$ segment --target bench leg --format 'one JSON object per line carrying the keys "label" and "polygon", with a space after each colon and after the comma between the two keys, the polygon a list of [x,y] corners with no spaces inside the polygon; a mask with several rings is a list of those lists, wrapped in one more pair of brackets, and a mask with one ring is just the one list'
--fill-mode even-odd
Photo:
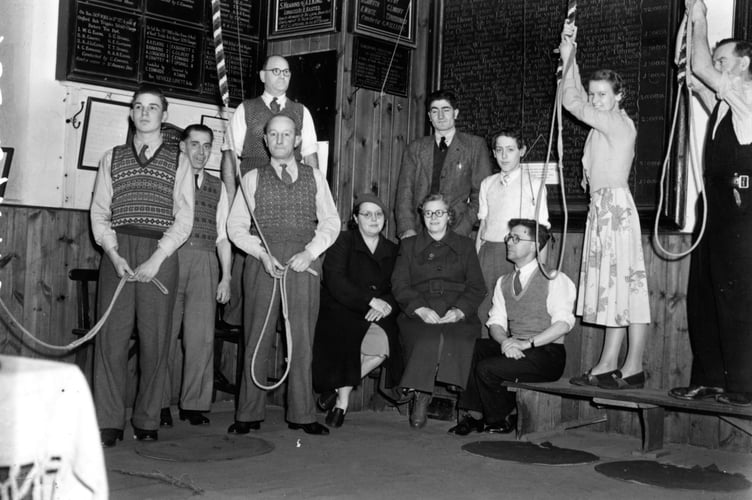
{"label": "bench leg", "polygon": [[560,423],[561,417],[561,396],[547,394],[542,392],[518,389],[516,398],[517,402],[518,419],[517,436],[519,438],[527,434],[537,432],[555,430]]}
{"label": "bench leg", "polygon": [[651,408],[644,408],[640,409],[640,417],[643,430],[642,453],[652,452],[659,450],[663,447],[663,437],[664,407],[653,407]]}

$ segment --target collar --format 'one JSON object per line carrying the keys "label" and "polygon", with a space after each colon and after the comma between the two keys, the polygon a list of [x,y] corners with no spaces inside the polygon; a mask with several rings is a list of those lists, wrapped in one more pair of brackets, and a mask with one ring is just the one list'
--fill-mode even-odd
{"label": "collar", "polygon": [[146,155],[150,159],[163,143],[162,136],[161,134],[158,134],[156,138],[150,141],[146,141],[137,135],[134,135],[133,140],[133,145],[137,154],[141,150],[142,146],[147,145],[148,147]]}
{"label": "collar", "polygon": [[276,97],[281,109],[284,108],[287,100],[286,95],[278,96],[273,96],[267,92],[265,90],[260,97],[268,108],[272,100]]}
{"label": "collar", "polygon": [[459,235],[450,228],[448,228],[447,232],[441,240],[434,240],[425,229],[416,235],[416,240],[415,247],[418,252],[424,251],[431,246],[437,244],[443,244],[449,247],[454,252],[458,254],[461,253],[461,240]]}
{"label": "collar", "polygon": [[456,134],[456,128],[442,134],[434,132],[434,139],[437,146],[440,142],[442,135],[445,139],[448,147],[452,142]]}
{"label": "collar", "polygon": [[520,274],[520,280],[524,287],[528,281],[537,270],[538,268],[538,264],[537,259],[533,259],[533,260],[519,268],[515,265],[515,271],[519,270]]}
{"label": "collar", "polygon": [[499,171],[499,180],[501,184],[505,186],[512,182],[521,176],[521,164],[510,172]]}
{"label": "collar", "polygon": [[379,234],[378,243],[373,253],[372,253],[365,242],[358,228],[349,231],[354,233],[353,238],[354,250],[372,256],[374,259],[379,260],[388,256],[385,251],[386,246],[383,243],[385,238],[383,234]]}

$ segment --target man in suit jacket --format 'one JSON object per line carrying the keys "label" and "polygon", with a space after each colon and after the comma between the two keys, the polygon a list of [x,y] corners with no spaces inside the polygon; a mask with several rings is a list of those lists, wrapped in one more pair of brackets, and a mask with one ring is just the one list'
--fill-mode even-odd
{"label": "man in suit jacket", "polygon": [[447,90],[436,90],[427,97],[428,116],[434,129],[434,134],[411,142],[404,153],[397,187],[396,208],[397,235],[402,239],[417,234],[421,226],[421,219],[417,209],[421,201],[429,194],[440,193],[445,195],[455,213],[454,231],[468,237],[477,221],[479,188],[482,180],[491,174],[491,162],[485,141],[480,137],[456,131],[455,121],[459,111],[454,93]]}

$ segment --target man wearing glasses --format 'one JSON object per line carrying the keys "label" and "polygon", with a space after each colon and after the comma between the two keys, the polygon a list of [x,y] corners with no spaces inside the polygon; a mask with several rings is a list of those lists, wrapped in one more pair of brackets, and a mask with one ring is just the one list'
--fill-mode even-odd
{"label": "man wearing glasses", "polygon": [[438,90],[431,93],[426,100],[428,110],[427,114],[434,130],[433,135],[420,138],[410,143],[404,152],[398,181],[395,212],[398,236],[403,239],[417,234],[421,227],[421,218],[416,207],[430,194],[443,193],[456,214],[452,230],[460,235],[469,236],[477,220],[479,205],[479,192],[481,181],[491,174],[490,156],[484,139],[455,130],[455,120],[459,113],[456,96],[449,90]]}
{"label": "man wearing glasses", "polygon": [[[259,72],[259,77],[264,85],[264,92],[258,97],[245,100],[235,111],[230,121],[225,138],[221,176],[227,190],[231,206],[237,188],[236,163],[240,159],[241,176],[254,169],[264,166],[269,163],[270,158],[268,150],[263,141],[265,124],[275,115],[283,111],[295,121],[296,129],[300,131],[302,140],[295,148],[295,160],[318,169],[318,148],[316,132],[311,114],[305,106],[287,98],[286,93],[290,84],[291,74],[288,62],[285,58],[277,55],[272,55],[267,58]],[[243,259],[236,252],[233,264],[231,287],[231,299],[224,311],[222,320],[232,325],[239,325],[241,321],[243,300],[241,282]]]}
{"label": "man wearing glasses", "polygon": [[[530,219],[512,219],[509,224],[510,232],[505,238],[508,259],[514,263],[516,271],[503,275],[497,282],[494,290],[493,303],[487,324],[491,338],[476,340],[469,379],[458,405],[466,413],[448,432],[464,436],[471,432],[510,433],[516,428],[515,395],[500,384],[506,380],[517,380],[523,382],[537,382],[554,381],[562,376],[566,360],[564,337],[573,327],[575,319],[573,314],[576,290],[572,281],[560,271],[553,280],[549,280],[540,272],[536,258],[535,236],[537,223]],[[542,250],[550,236],[546,226],[538,225],[539,245]]]}

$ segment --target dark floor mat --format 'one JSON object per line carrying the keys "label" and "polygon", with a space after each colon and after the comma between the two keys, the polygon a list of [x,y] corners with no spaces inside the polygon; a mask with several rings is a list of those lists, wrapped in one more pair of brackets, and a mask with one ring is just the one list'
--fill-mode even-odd
{"label": "dark floor mat", "polygon": [[752,484],[742,474],[732,474],[723,472],[713,465],[704,468],[697,466],[690,468],[682,467],[645,460],[635,460],[604,463],[596,466],[595,470],[609,477],[638,483],[666,488],[726,492],[749,489]]}
{"label": "dark floor mat", "polygon": [[274,449],[274,445],[262,439],[245,437],[215,436],[200,436],[172,441],[166,441],[144,442],[136,447],[135,452],[142,456],[155,459],[182,462],[200,462],[230,460],[240,458],[245,458],[268,453]]}
{"label": "dark floor mat", "polygon": [[479,441],[465,444],[462,449],[470,453],[496,459],[532,464],[561,466],[566,465],[577,465],[591,463],[599,460],[598,456],[583,451],[556,447],[547,441],[539,445],[528,442],[504,441]]}

